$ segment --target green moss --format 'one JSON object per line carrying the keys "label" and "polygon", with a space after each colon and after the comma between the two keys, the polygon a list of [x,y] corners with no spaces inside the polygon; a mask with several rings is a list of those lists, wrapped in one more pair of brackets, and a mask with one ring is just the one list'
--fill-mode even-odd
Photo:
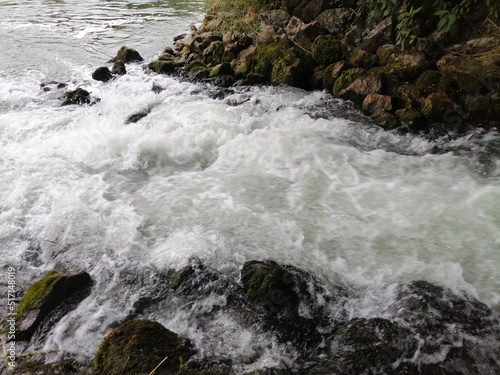
{"label": "green moss", "polygon": [[439,89],[439,85],[442,75],[439,71],[433,70],[424,71],[416,81],[417,86],[424,94],[428,95],[433,92],[435,92]]}
{"label": "green moss", "polygon": [[254,55],[252,59],[252,73],[260,75],[270,80],[273,67],[277,60],[282,59],[286,52],[289,47],[288,43],[284,41],[278,41],[274,42],[260,45],[256,47]]}
{"label": "green moss", "polygon": [[320,65],[328,65],[343,59],[343,48],[341,42],[335,38],[329,35],[321,35],[316,38],[311,47],[311,51],[313,59]]}
{"label": "green moss", "polygon": [[47,295],[50,291],[52,287],[62,276],[58,273],[54,271],[49,273],[39,280],[30,286],[21,300],[18,307],[16,319],[20,319],[25,313],[29,312],[36,304],[40,300]]}
{"label": "green moss", "polygon": [[333,92],[334,96],[338,96],[340,92],[349,86],[354,80],[358,78],[366,72],[366,70],[361,68],[355,68],[349,69],[344,71],[335,82],[333,88]]}
{"label": "green moss", "polygon": [[300,53],[294,48],[289,48],[281,59],[277,60],[273,66],[271,73],[271,84],[275,85],[284,84],[290,85],[296,87],[305,88],[309,85],[310,67],[307,57]]}

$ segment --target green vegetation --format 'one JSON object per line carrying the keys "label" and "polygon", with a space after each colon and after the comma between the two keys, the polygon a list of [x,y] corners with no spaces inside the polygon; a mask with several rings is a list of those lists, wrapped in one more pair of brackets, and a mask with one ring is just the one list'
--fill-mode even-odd
{"label": "green vegetation", "polygon": [[49,273],[41,279],[30,286],[27,290],[25,294],[19,304],[17,312],[17,318],[21,318],[24,314],[31,310],[39,300],[46,296],[50,291],[52,287],[61,277],[61,275],[54,271]]}
{"label": "green vegetation", "polygon": [[452,33],[457,32],[458,22],[474,12],[472,8],[480,6],[486,7],[491,20],[497,20],[500,14],[500,2],[497,0],[443,0],[425,1],[405,0],[402,2],[398,0],[363,0],[358,3],[357,14],[363,13],[367,15],[368,24],[372,25],[384,18],[390,16],[394,17],[397,21],[396,28],[397,32],[396,37],[397,44],[403,49],[413,44],[420,35],[422,31],[422,27],[441,30],[447,33]]}

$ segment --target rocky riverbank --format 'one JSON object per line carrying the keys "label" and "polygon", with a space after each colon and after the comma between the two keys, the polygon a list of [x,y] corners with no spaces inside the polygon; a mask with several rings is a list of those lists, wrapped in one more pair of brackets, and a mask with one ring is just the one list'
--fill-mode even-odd
{"label": "rocky riverbank", "polygon": [[309,90],[325,90],[334,96],[353,102],[377,123],[387,129],[395,129],[434,136],[462,134],[478,127],[487,130],[500,126],[500,28],[484,4],[471,8],[469,16],[457,23],[458,32],[445,32],[437,27],[437,16],[423,13],[413,21],[419,24],[419,31],[411,41],[411,46],[401,47],[399,26],[394,16],[385,17],[372,28],[363,13],[357,14],[350,1],[309,1],[285,0],[268,5],[261,14],[251,7],[243,18],[228,25],[226,13],[216,11],[207,16],[199,28],[192,27],[191,33],[175,37],[174,48],[167,47],[159,57],[148,65],[149,69],[157,73],[181,75],[192,81],[210,82],[223,87],[256,84],[289,85]]}
{"label": "rocky riverbank", "polygon": [[[204,326],[222,310],[243,325],[269,333],[296,355],[293,363],[274,368],[266,368],[246,373],[247,375],[280,374],[468,374],[495,375],[499,371],[498,356],[499,324],[498,315],[472,297],[456,294],[450,290],[425,281],[394,284],[394,301],[385,308],[391,318],[374,317],[368,318],[352,317],[348,307],[348,301],[355,291],[348,285],[326,285],[312,275],[295,267],[270,261],[250,261],[243,264],[239,277],[220,273],[193,259],[192,264],[178,271],[169,271],[155,297],[142,299],[135,312],[124,322],[118,323],[101,342],[92,365],[68,359],[56,363],[44,364],[44,353],[22,353],[12,374],[92,374],[96,375],[143,374],[215,374],[239,374],[230,358],[213,358],[200,355],[203,351],[195,346],[190,340],[167,329],[159,323],[145,319],[161,300],[173,309],[179,304],[188,304],[208,296],[224,302],[201,314],[198,324]],[[92,281],[87,273],[72,275],[51,272],[28,288],[19,306],[19,348],[43,346],[44,337],[63,315],[75,308],[89,293]]]}

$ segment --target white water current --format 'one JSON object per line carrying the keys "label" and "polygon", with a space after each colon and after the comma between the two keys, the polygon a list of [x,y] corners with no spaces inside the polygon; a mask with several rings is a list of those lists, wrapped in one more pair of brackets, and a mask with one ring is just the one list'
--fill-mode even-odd
{"label": "white water current", "polygon": [[[348,106],[324,93],[287,88],[254,87],[237,90],[224,99],[214,98],[215,88],[145,72],[140,64],[127,65],[128,74],[106,84],[91,79],[92,71],[110,59],[123,44],[136,49],[150,62],[178,34],[188,31],[190,22],[200,22],[205,2],[199,1],[28,1],[0,1],[0,36],[0,268],[16,267],[22,287],[53,268],[89,272],[96,282],[91,295],[53,329],[44,347],[91,359],[99,342],[114,323],[126,317],[139,297],[152,294],[162,272],[183,267],[195,256],[214,269],[236,276],[244,261],[270,259],[300,267],[328,283],[340,281],[354,289],[347,306],[352,317],[388,316],[384,306],[394,298],[392,285],[399,281],[427,280],[473,296],[498,312],[500,304],[500,139],[498,132],[450,141],[429,141],[416,136],[392,134],[372,126],[362,116],[342,118]],[[232,358],[245,369],[278,363],[292,355],[265,335],[249,330],[223,314],[202,332],[187,306],[163,307],[150,315],[171,330],[188,335],[205,354]],[[60,106],[62,90],[42,91],[39,84],[53,80],[68,83],[68,89],[83,87],[102,100],[94,106]],[[129,115],[147,109],[151,113],[134,124],[124,124]],[[204,299],[196,307],[208,309],[222,301]],[[151,89],[154,83],[166,89],[157,95]]]}

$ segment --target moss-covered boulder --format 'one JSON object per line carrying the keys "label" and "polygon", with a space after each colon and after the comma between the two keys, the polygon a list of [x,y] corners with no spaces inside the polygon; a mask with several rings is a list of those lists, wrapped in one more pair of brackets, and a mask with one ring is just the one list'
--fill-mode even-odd
{"label": "moss-covered boulder", "polygon": [[310,67],[308,58],[288,40],[280,40],[280,41],[256,46],[255,50],[251,57],[251,72],[249,76],[254,75],[262,77],[273,85],[286,84],[301,87],[306,87],[309,81]]}
{"label": "moss-covered boulder", "polygon": [[92,78],[99,81],[106,82],[110,80],[114,77],[112,73],[108,67],[98,67],[92,74]]}
{"label": "moss-covered boulder", "polygon": [[180,65],[176,63],[171,61],[160,60],[156,60],[151,62],[148,64],[148,69],[156,73],[163,74],[171,74],[175,72],[179,66]]}
{"label": "moss-covered boulder", "polygon": [[232,76],[234,72],[230,64],[226,62],[215,66],[210,71],[209,77],[211,78],[229,75],[230,76]]}
{"label": "moss-covered boulder", "polygon": [[90,294],[93,282],[89,274],[85,272],[74,275],[64,275],[57,272],[50,272],[29,287],[20,302],[18,308],[16,318],[18,323],[19,337],[22,340],[29,340],[41,324],[52,325],[56,323],[64,314],[73,309],[84,299]]}
{"label": "moss-covered boulder", "polygon": [[395,45],[393,44],[386,44],[379,47],[376,52],[377,57],[380,64],[381,65],[385,65],[390,63],[391,62],[396,60],[397,56],[401,55],[402,53],[401,49]]}
{"label": "moss-covered boulder", "polygon": [[412,109],[420,110],[424,99],[420,90],[416,85],[402,85],[397,89],[396,96],[396,102],[399,108]]}
{"label": "moss-covered boulder", "polygon": [[347,88],[354,80],[363,75],[366,74],[366,70],[362,68],[354,68],[348,69],[343,71],[340,75],[335,81],[333,88],[333,96],[339,96],[340,92]]}
{"label": "moss-covered boulder", "polygon": [[439,71],[435,70],[426,70],[418,77],[415,83],[419,90],[426,95],[428,95],[439,90],[439,85],[442,75]]}
{"label": "moss-covered boulder", "polygon": [[413,79],[417,77],[430,67],[430,63],[427,59],[425,55],[421,53],[406,53],[402,54],[393,56],[389,61],[387,65],[387,73],[395,75],[403,79]]}
{"label": "moss-covered boulder", "polygon": [[370,31],[363,39],[359,45],[360,48],[370,53],[375,54],[379,46],[386,44],[394,44],[394,26],[392,17],[388,17],[383,20]]}
{"label": "moss-covered boulder", "polygon": [[125,75],[127,71],[126,70],[125,64],[122,60],[118,60],[114,62],[114,63],[111,70],[112,74],[117,75]]}
{"label": "moss-covered boulder", "polygon": [[455,54],[448,54],[441,58],[437,63],[437,67],[441,73],[452,78],[457,82],[458,86],[463,92],[471,94],[477,93],[483,91],[488,86],[488,82],[496,82],[500,81],[500,47],[497,47],[485,53],[472,56],[463,56]]}
{"label": "moss-covered boulder", "polygon": [[112,59],[108,62],[114,62],[120,60],[126,63],[136,62],[140,62],[144,60],[137,50],[130,48],[126,46],[122,46],[117,53],[117,55]]}
{"label": "moss-covered boulder", "polygon": [[329,34],[336,37],[340,39],[344,36],[349,20],[353,13],[352,9],[348,8],[336,8],[332,9],[327,9],[320,14],[315,20],[323,29],[327,30]]}
{"label": "moss-covered boulder", "polygon": [[407,126],[408,130],[413,133],[416,133],[425,129],[427,124],[425,118],[420,111],[410,108],[406,108],[395,111],[396,116],[403,124]]}
{"label": "moss-covered boulder", "polygon": [[319,35],[315,40],[311,47],[312,56],[316,63],[320,65],[328,65],[336,62],[343,59],[343,45],[339,40],[334,37],[327,35]]}
{"label": "moss-covered boulder", "polygon": [[150,321],[137,319],[129,321],[118,328],[111,331],[100,344],[94,362],[94,375],[148,374],[157,368],[155,374],[171,374],[180,369],[182,363],[186,361],[194,354],[194,350],[189,340],[167,329],[159,323]]}
{"label": "moss-covered boulder", "polygon": [[378,59],[376,55],[367,52],[360,48],[355,48],[350,55],[349,62],[354,65],[360,67],[367,69],[370,69],[378,65]]}

